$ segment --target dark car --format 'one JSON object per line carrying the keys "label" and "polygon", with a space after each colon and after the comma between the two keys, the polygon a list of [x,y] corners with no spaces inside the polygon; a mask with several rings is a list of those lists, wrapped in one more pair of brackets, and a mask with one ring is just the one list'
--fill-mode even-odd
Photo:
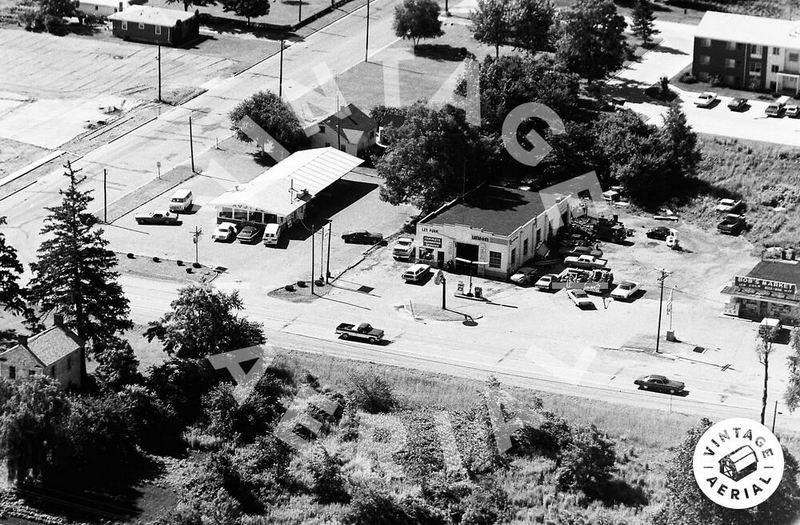
{"label": "dark car", "polygon": [[154,211],[144,214],[136,215],[135,219],[138,224],[153,224],[174,225],[179,224],[180,221],[177,214],[165,211]]}
{"label": "dark car", "polygon": [[236,238],[241,243],[255,243],[260,241],[262,234],[262,229],[252,225],[248,225],[243,228],[238,234]]}
{"label": "dark car", "polygon": [[734,98],[727,104],[728,108],[732,111],[743,111],[747,108],[748,104],[748,100],[744,98]]}
{"label": "dark car", "polygon": [[362,244],[370,244],[370,245],[379,243],[383,241],[383,235],[380,233],[375,233],[364,230],[365,231],[356,231],[343,234],[342,237],[345,243]]}
{"label": "dark car", "polygon": [[743,215],[729,214],[717,225],[717,229],[721,234],[737,235],[743,231],[747,223]]}
{"label": "dark car", "polygon": [[684,382],[675,381],[671,380],[664,376],[660,375],[650,375],[646,376],[640,377],[634,381],[634,384],[638,385],[641,389],[657,391],[671,394],[675,394],[683,391],[685,386]]}
{"label": "dark car", "polygon": [[646,236],[651,239],[666,240],[669,235],[670,237],[671,233],[671,229],[663,226],[658,226],[660,227],[655,227],[650,229],[646,232]]}

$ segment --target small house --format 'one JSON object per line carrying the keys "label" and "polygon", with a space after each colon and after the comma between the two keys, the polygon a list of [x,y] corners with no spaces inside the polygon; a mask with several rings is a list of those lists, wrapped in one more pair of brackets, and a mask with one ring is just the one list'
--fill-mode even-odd
{"label": "small house", "polygon": [[105,18],[115,13],[123,11],[129,7],[128,0],[76,0],[75,4],[77,13],[84,17]]}
{"label": "small house", "polygon": [[315,126],[310,136],[311,146],[315,148],[328,147],[333,147],[354,156],[361,156],[372,146],[376,143],[377,123],[354,104],[349,104],[335,114],[330,116]]}
{"label": "small house", "polygon": [[112,31],[113,35],[123,39],[164,45],[179,46],[199,38],[199,13],[169,9],[157,8],[136,5],[111,15],[107,18],[112,22]]}
{"label": "small house", "polygon": [[46,375],[57,380],[63,388],[80,388],[82,378],[83,342],[70,329],[63,325],[63,317],[57,314],[54,318],[54,326],[30,337],[20,336],[16,345],[0,354],[0,377],[10,380],[14,380],[42,374]]}

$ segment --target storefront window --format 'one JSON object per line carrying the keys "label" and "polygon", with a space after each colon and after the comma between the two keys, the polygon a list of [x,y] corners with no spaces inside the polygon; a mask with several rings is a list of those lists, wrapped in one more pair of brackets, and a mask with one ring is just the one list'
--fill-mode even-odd
{"label": "storefront window", "polygon": [[434,258],[434,250],[431,248],[427,248],[421,247],[419,250],[419,256],[418,254],[419,259],[424,260],[431,260],[431,262]]}
{"label": "storefront window", "polygon": [[501,252],[489,251],[489,268],[500,268],[501,264]]}
{"label": "storefront window", "polygon": [[222,218],[227,218],[229,219],[233,217],[233,213],[232,208],[224,207],[219,211],[219,217]]}
{"label": "storefront window", "polygon": [[529,241],[528,239],[524,239],[523,246],[523,255],[526,256],[527,256],[529,248]]}
{"label": "storefront window", "polygon": [[516,248],[512,249],[510,259],[510,264],[512,265],[516,264]]}
{"label": "storefront window", "polygon": [[249,221],[254,222],[259,222],[259,223],[263,222],[263,213],[261,212],[250,212],[249,217]]}
{"label": "storefront window", "polygon": [[233,214],[233,218],[237,220],[246,221],[248,220],[248,212],[245,210],[235,209]]}

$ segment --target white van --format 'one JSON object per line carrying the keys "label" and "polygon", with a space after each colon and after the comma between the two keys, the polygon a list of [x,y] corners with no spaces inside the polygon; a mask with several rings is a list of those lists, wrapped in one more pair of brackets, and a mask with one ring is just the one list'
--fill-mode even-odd
{"label": "white van", "polygon": [[270,223],[265,226],[263,237],[263,243],[266,245],[277,245],[279,240],[282,229],[282,225],[277,223]]}
{"label": "white van", "polygon": [[786,106],[789,101],[790,103],[791,97],[787,96],[782,96],[766,107],[765,113],[769,116],[774,117],[778,117],[782,116]]}
{"label": "white van", "polygon": [[430,270],[430,266],[426,264],[415,264],[410,267],[402,274],[402,278],[407,282],[417,282],[423,278]]}
{"label": "white van", "polygon": [[193,201],[193,195],[191,190],[177,190],[171,197],[169,206],[169,210],[173,212],[184,212],[191,209]]}

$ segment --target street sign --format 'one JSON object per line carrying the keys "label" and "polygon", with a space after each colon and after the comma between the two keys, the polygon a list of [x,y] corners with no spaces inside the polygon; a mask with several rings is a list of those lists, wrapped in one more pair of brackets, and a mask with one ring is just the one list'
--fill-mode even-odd
{"label": "street sign", "polygon": [[440,285],[444,279],[444,277],[443,273],[440,269],[436,274],[434,280],[435,285]]}

